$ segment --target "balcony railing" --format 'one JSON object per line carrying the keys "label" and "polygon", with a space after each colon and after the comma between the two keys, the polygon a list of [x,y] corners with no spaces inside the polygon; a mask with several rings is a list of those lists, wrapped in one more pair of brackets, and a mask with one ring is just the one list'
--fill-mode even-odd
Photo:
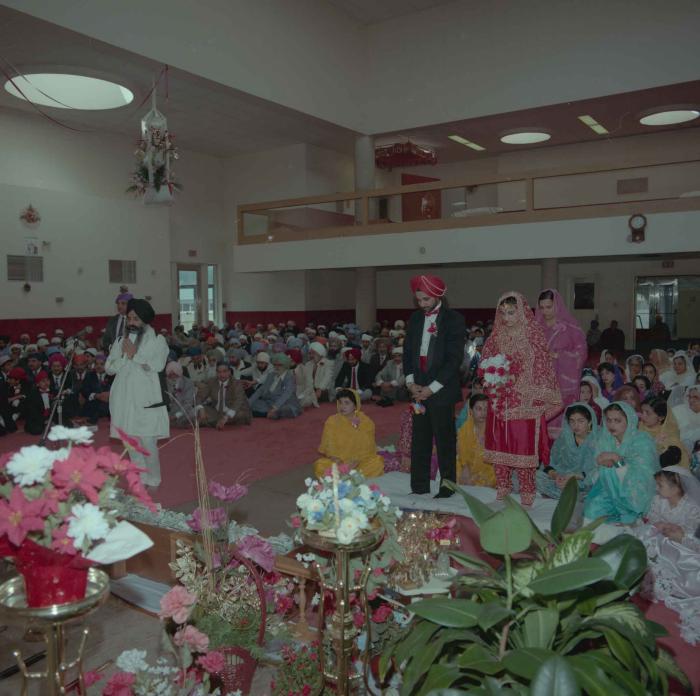
{"label": "balcony railing", "polygon": [[644,163],[615,168],[597,168],[539,173],[514,177],[505,176],[454,181],[439,181],[387,188],[242,205],[238,206],[238,244],[273,243],[347,236],[367,235],[583,218],[604,217],[624,214],[700,210],[700,158],[681,161]]}

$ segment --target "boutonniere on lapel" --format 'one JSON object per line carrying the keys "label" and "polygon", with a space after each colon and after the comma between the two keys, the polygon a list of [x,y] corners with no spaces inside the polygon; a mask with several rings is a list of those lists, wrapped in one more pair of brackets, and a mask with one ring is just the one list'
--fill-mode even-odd
{"label": "boutonniere on lapel", "polygon": [[432,336],[437,337],[438,332],[436,323],[431,323],[427,330],[428,333]]}

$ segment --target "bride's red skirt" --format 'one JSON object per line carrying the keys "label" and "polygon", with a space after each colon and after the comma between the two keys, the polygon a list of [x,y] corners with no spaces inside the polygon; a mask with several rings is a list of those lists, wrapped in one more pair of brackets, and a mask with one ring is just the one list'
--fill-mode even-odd
{"label": "bride's red skirt", "polygon": [[497,418],[492,409],[488,409],[485,433],[485,459],[495,464],[517,467],[536,467],[541,463],[549,466],[550,448],[545,419],[543,414],[539,419],[512,419],[504,420]]}

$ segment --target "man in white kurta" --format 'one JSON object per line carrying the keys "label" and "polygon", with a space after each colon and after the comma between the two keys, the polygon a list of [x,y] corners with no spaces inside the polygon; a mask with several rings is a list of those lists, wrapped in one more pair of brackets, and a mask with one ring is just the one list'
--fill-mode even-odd
{"label": "man in white kurta", "polygon": [[163,400],[159,374],[164,369],[169,352],[165,338],[155,333],[150,325],[156,314],[147,300],[131,299],[127,308],[127,330],[125,336],[117,338],[113,344],[106,365],[107,374],[116,375],[110,391],[111,437],[118,438],[117,427],[129,435],[139,438],[144,448],[150,453],[147,457],[131,450],[131,459],[147,471],[142,474],[143,484],[151,486],[160,486],[161,478],[157,440],[170,437],[168,412]]}

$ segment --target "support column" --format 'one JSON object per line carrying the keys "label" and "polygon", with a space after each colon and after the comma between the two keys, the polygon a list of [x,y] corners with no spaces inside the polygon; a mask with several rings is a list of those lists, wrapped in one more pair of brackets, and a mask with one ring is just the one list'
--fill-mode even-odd
{"label": "support column", "polygon": [[559,290],[559,279],[558,258],[546,258],[541,260],[541,280],[540,289],[555,289]]}
{"label": "support column", "polygon": [[377,312],[376,299],[376,268],[372,267],[365,267],[361,268],[356,268],[355,293],[355,323],[363,330],[369,330],[376,321]]}
{"label": "support column", "polygon": [[[356,138],[355,143],[354,174],[354,185],[355,191],[363,191],[375,189],[375,165],[374,140],[372,136],[362,135]],[[377,201],[364,199],[356,202],[355,215],[357,224],[366,224],[367,220],[376,218],[376,211]]]}

